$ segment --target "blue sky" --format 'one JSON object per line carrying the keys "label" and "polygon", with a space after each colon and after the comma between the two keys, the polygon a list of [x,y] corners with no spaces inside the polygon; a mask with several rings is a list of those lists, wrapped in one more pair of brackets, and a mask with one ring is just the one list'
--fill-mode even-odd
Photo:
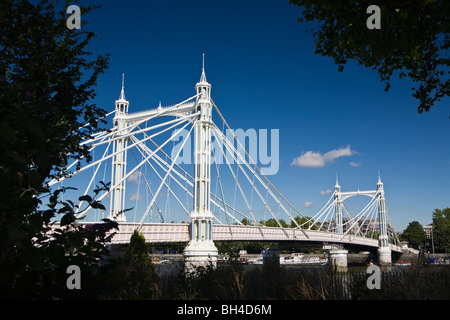
{"label": "blue sky", "polygon": [[[111,54],[110,68],[100,78],[97,88],[96,104],[111,111],[120,94],[121,76],[125,72],[125,92],[130,104],[130,112],[156,107],[161,100],[163,105],[177,103],[195,94],[194,84],[199,80],[203,52],[207,79],[212,85],[212,97],[232,128],[280,129],[280,166],[277,174],[269,177],[275,185],[303,214],[311,216],[325,204],[329,196],[320,193],[334,187],[336,173],[343,191],[375,190],[380,170],[389,210],[395,229],[402,232],[410,221],[416,220],[425,225],[431,222],[432,210],[450,206],[450,101],[446,98],[422,116],[417,113],[417,101],[411,97],[412,82],[393,79],[390,91],[385,92],[376,72],[350,62],[340,74],[332,59],[315,55],[312,36],[304,31],[311,26],[299,24],[300,8],[289,4],[287,0],[247,1],[121,1],[103,1],[103,7],[87,16],[89,23],[87,27],[102,38],[93,42],[92,51]],[[317,159],[333,150],[345,150],[347,154],[317,167],[307,167],[292,164],[295,159],[309,152]]]}

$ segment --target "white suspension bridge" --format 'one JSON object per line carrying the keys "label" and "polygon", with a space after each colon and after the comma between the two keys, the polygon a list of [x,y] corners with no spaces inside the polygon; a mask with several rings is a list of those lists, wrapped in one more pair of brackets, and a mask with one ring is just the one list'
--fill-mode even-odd
{"label": "white suspension bridge", "polygon": [[[188,242],[184,255],[186,263],[196,265],[207,261],[216,262],[218,253],[213,241],[298,241],[360,246],[364,248],[377,249],[380,263],[391,264],[391,253],[401,253],[400,244],[391,223],[382,182],[379,177],[375,190],[365,191],[342,192],[337,179],[334,191],[326,204],[312,217],[306,217],[285,198],[256,164],[256,160],[245,147],[245,143],[228,124],[211,96],[211,84],[207,81],[203,64],[200,81],[195,85],[196,94],[182,102],[169,106],[159,106],[151,110],[129,113],[129,101],[125,98],[123,78],[120,97],[115,103],[115,109],[106,116],[114,116],[112,120],[113,127],[96,133],[82,144],[88,146],[93,160],[77,159],[65,169],[71,174],[48,182],[49,187],[57,188],[65,184],[85,184],[84,195],[88,195],[99,181],[109,182],[109,188],[100,194],[97,201],[109,200],[106,210],[100,211],[89,206],[81,210],[83,200],[78,205],[77,218],[97,222],[103,218],[116,219],[119,223],[119,229],[111,240],[114,244],[128,243],[134,230],[141,232],[148,243],[167,242]],[[369,201],[361,211],[352,216],[344,201],[358,195],[369,197]],[[176,216],[180,222],[166,223]],[[195,144],[191,153],[191,136]],[[131,197],[127,189],[135,189]],[[194,163],[188,161],[193,153]],[[145,201],[145,208],[138,208]],[[272,227],[266,226],[270,220]]]}

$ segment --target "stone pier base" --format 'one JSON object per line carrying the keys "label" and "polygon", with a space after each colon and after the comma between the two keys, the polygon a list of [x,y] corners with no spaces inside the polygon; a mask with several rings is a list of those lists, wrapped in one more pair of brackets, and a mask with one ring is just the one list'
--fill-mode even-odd
{"label": "stone pier base", "polygon": [[217,265],[218,251],[213,242],[214,241],[197,241],[195,240],[190,242],[188,246],[185,249],[184,253],[185,271],[189,273],[195,272],[198,267],[205,267],[212,266],[214,269]]}
{"label": "stone pier base", "polygon": [[340,249],[331,249],[333,250],[329,250],[328,263],[331,270],[336,272],[347,271],[347,260],[348,250]]}
{"label": "stone pier base", "polygon": [[273,245],[268,248],[267,249],[262,251],[263,260],[263,264],[266,266],[280,266],[280,251],[278,246]]}
{"label": "stone pier base", "polygon": [[387,266],[391,266],[392,264],[391,249],[389,248],[379,248],[378,251],[379,265],[382,266],[386,267]]}

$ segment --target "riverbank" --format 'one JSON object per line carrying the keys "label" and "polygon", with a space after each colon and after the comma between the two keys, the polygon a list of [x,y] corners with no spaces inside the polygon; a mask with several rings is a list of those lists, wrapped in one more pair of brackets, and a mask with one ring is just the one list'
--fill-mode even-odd
{"label": "riverbank", "polygon": [[380,269],[380,289],[370,289],[366,282],[371,274],[367,274],[367,267],[357,266],[348,268],[346,272],[333,272],[326,266],[280,265],[264,265],[229,263],[218,264],[216,268],[201,268],[195,276],[185,275],[181,269],[182,263],[173,263],[155,265],[159,275],[158,291],[161,299],[176,300],[180,299],[185,300],[292,300],[440,300],[450,300],[450,266],[445,265],[437,266],[395,266]]}
{"label": "riverbank", "polygon": [[[449,258],[449,256],[445,254],[426,254],[423,258],[417,254],[402,254],[398,260],[392,263],[401,262],[408,262],[412,265],[421,265],[428,260],[433,259],[443,260]],[[369,253],[360,253],[356,254],[348,253],[347,260],[349,266],[356,265],[368,265],[376,261],[376,255]],[[183,259],[183,254],[151,254],[150,257],[156,264],[165,263],[181,262]],[[262,260],[262,254],[246,254],[239,257],[244,262],[249,261]],[[318,259],[322,261],[327,259],[327,254],[303,254],[304,258],[311,260]],[[220,261],[227,261],[227,256],[222,254],[218,257]],[[291,254],[280,254],[280,257],[284,258],[292,256]]]}

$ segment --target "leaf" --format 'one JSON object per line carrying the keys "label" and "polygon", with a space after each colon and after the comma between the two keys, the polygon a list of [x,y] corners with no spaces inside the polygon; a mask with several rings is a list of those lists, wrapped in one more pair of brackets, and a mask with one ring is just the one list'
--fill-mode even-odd
{"label": "leaf", "polygon": [[63,204],[64,206],[58,210],[58,214],[61,214],[67,212],[71,212],[73,211],[71,206],[70,206],[66,203],[64,202]]}
{"label": "leaf", "polygon": [[[419,83],[421,89],[417,91],[413,89],[411,95],[419,101],[418,113],[428,110],[443,97],[449,97],[448,81],[450,61],[448,57],[448,19],[450,7],[450,1],[409,0],[400,5],[395,1],[381,1],[381,8],[382,29],[375,32],[367,29],[366,24],[367,16],[364,2],[347,2],[344,6],[341,1],[327,0],[289,0],[293,4],[303,8],[302,17],[296,21],[301,22],[316,22],[318,27],[310,30],[314,38],[315,53],[333,58],[335,63],[338,67],[338,71],[343,71],[343,60],[353,60],[362,66],[378,71],[382,82],[388,81],[395,72],[403,72],[400,76]],[[385,91],[389,91],[389,86],[385,86]]]}
{"label": "leaf", "polygon": [[84,195],[79,197],[79,201],[86,201],[90,203],[91,201],[92,203],[92,197],[91,197],[88,195]]}
{"label": "leaf", "polygon": [[36,188],[40,186],[41,186],[42,182],[41,180],[41,176],[37,170],[31,170],[28,175],[28,179],[31,185],[32,186]]}
{"label": "leaf", "polygon": [[104,205],[97,201],[93,201],[91,204],[91,206],[93,209],[97,209],[106,210],[106,207],[105,209]]}
{"label": "leaf", "polygon": [[68,212],[68,213],[64,215],[61,219],[60,224],[61,226],[65,226],[70,224],[76,221],[76,219],[73,213],[74,212]]}

